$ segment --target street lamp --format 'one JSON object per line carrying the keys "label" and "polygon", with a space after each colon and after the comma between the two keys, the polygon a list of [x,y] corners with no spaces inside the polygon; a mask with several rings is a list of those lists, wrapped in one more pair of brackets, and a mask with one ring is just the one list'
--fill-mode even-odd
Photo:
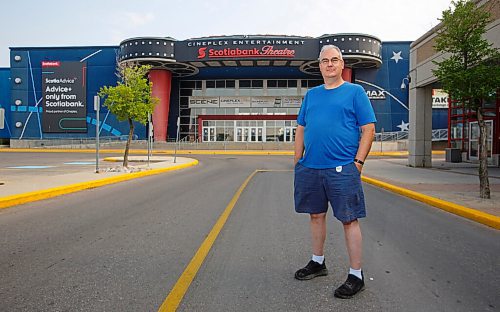
{"label": "street lamp", "polygon": [[405,77],[402,80],[400,88],[403,90],[406,89],[406,85],[405,80],[407,81],[408,85],[409,85],[411,81],[411,77],[409,75]]}

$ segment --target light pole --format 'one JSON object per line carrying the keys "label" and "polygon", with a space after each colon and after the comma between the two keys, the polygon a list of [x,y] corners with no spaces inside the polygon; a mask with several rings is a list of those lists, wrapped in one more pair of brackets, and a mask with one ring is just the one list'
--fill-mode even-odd
{"label": "light pole", "polygon": [[97,94],[95,97],[94,95],[94,109],[96,112],[96,173],[99,173],[99,130],[100,122],[99,118],[100,104],[100,98]]}
{"label": "light pole", "polygon": [[153,127],[151,118],[151,114],[148,114],[148,125],[147,144],[147,159],[148,169],[150,166],[150,158],[152,155],[152,149],[153,141],[152,143],[153,133]]}

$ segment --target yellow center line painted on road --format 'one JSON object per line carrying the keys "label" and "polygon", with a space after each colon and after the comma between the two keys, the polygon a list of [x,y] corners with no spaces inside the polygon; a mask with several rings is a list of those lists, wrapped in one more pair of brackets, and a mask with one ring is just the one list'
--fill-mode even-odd
{"label": "yellow center line painted on road", "polygon": [[255,171],[259,172],[292,172],[295,170],[291,169],[259,169]]}
{"label": "yellow center line painted on road", "polygon": [[176,311],[179,305],[207,255],[227,220],[240,196],[250,180],[254,177],[256,173],[261,172],[261,170],[257,170],[250,174],[235,194],[223,212],[206,238],[203,242],[170,292],[160,307],[158,312]]}

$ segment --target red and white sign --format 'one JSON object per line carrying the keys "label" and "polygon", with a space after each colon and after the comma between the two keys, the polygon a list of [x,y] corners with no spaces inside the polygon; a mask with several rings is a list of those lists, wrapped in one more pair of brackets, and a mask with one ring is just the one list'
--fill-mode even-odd
{"label": "red and white sign", "polygon": [[440,89],[432,89],[432,108],[448,108],[448,95],[444,90]]}
{"label": "red and white sign", "polygon": [[219,49],[204,47],[198,49],[198,59],[209,58],[284,58],[295,58],[295,50],[286,48],[282,49],[276,49],[271,45],[267,45],[260,48],[243,49],[237,48],[227,48]]}
{"label": "red and white sign", "polygon": [[42,61],[42,64],[41,64],[43,68],[50,67],[60,67],[61,63],[60,61]]}

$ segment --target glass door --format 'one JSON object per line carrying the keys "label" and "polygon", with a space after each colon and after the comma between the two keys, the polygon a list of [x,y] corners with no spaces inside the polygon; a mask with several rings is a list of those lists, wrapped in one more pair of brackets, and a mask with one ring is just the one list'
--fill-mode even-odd
{"label": "glass door", "polygon": [[249,142],[262,142],[263,138],[263,127],[249,127],[249,132],[250,136],[249,138]]}
{"label": "glass door", "polygon": [[296,127],[285,127],[284,134],[284,142],[294,142],[295,139]]}
{"label": "glass door", "polygon": [[263,127],[236,127],[236,142],[262,142],[263,138]]}
{"label": "glass door", "polygon": [[[479,160],[479,137],[480,131],[479,126],[477,121],[469,123],[469,160]],[[492,140],[493,120],[485,120],[486,127],[486,131],[487,137],[486,141],[488,158],[492,158]]]}
{"label": "glass door", "polygon": [[248,140],[248,127],[236,127],[236,131],[235,141],[238,142],[247,142]]}
{"label": "glass door", "polygon": [[202,132],[203,130],[203,142],[215,142],[216,138],[215,134],[216,132],[215,126],[210,126],[206,127],[203,127]]}

